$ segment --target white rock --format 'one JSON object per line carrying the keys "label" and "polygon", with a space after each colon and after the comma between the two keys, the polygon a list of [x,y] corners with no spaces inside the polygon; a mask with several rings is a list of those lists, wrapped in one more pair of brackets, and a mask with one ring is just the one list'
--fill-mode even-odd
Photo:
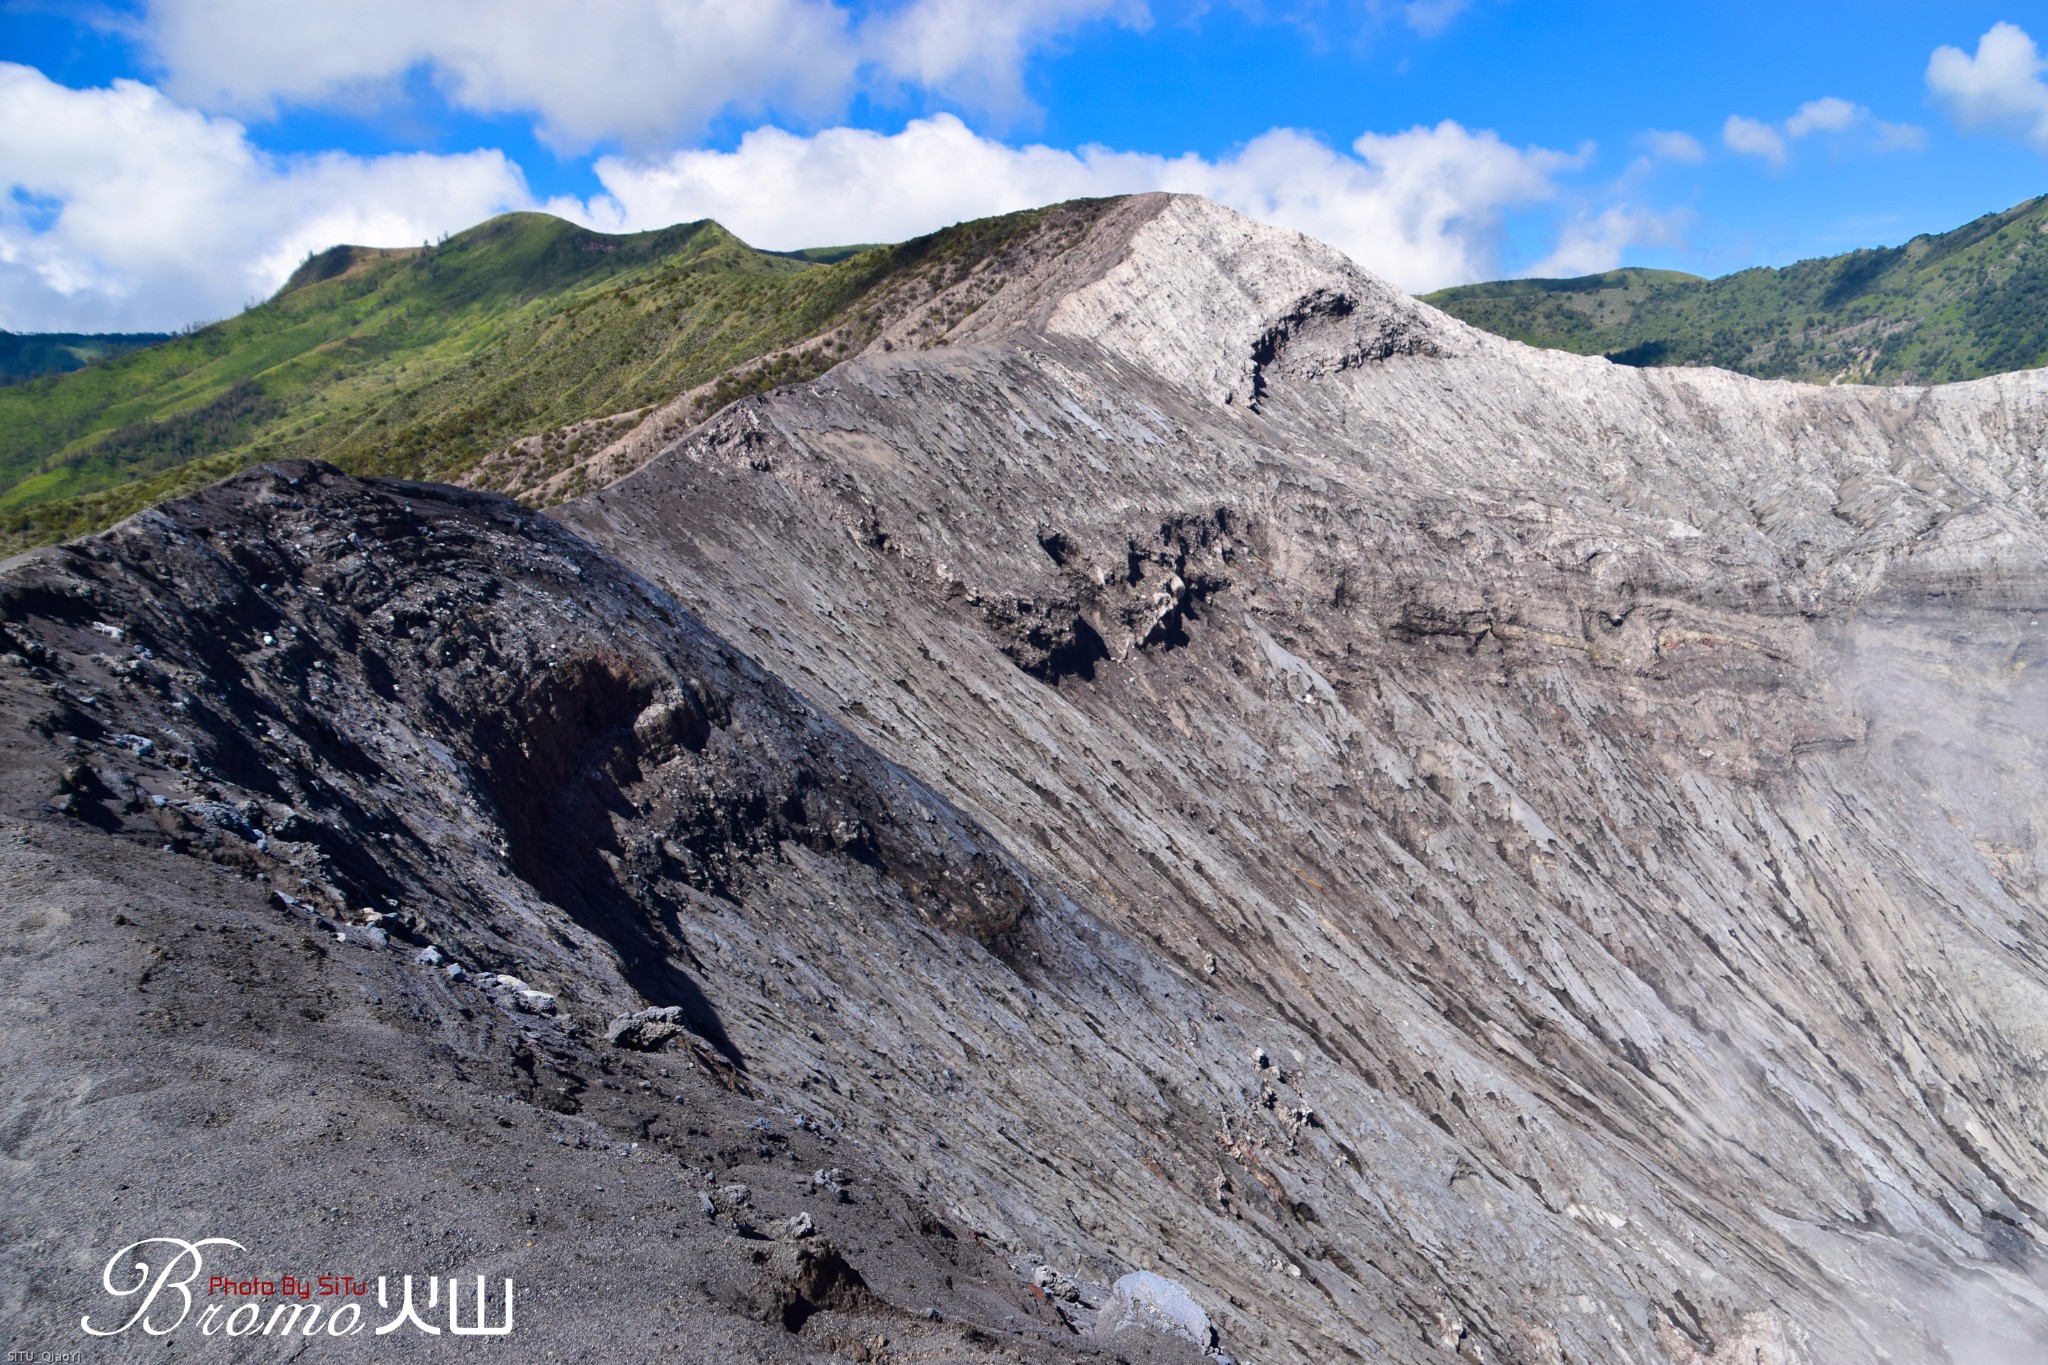
{"label": "white rock", "polygon": [[1214,1332],[1206,1313],[1182,1285],[1171,1279],[1146,1270],[1123,1275],[1112,1287],[1111,1301],[1102,1309],[1095,1331],[1100,1338],[1134,1330],[1157,1332],[1185,1339],[1206,1351],[1214,1345]]}

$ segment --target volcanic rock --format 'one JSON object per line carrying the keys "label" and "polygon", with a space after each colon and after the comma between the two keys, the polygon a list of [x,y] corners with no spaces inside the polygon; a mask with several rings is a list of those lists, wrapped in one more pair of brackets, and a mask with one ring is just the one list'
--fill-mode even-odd
{"label": "volcanic rock", "polygon": [[[942,328],[725,410],[616,486],[545,516],[483,495],[280,464],[0,570],[0,736],[9,945],[1,1306],[20,1340],[71,1340],[113,1250],[170,1225],[260,1243],[263,1260],[522,1276],[521,1335],[537,1347],[629,1357],[683,1339],[707,1359],[1068,1358],[1085,1349],[1029,1270],[1055,1263],[1085,1282],[1171,1283],[1237,1360],[2023,1361],[2048,1351],[2045,905],[2048,378],[2028,373],[1934,389],[1817,388],[1540,352],[1478,333],[1388,288],[1325,247],[1186,197],[1118,201]],[[476,971],[458,980],[312,918],[369,904]],[[701,1211],[742,1180],[762,1227],[807,1211],[818,1236],[757,1245]],[[1197,1358],[1208,1340],[1123,1331],[1130,1359]],[[655,1052],[595,1042],[620,1020],[687,1026]],[[498,975],[546,985],[555,1014],[522,1013]],[[816,1202],[810,1170],[858,1199]]]}

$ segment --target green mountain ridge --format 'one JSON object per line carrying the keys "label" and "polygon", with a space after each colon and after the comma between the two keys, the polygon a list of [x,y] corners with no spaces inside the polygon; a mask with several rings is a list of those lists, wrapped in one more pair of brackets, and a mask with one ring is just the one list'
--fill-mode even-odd
{"label": "green mountain ridge", "polygon": [[1642,365],[1712,365],[1760,377],[1828,383],[1925,384],[1963,380],[2048,364],[2048,198],[2042,196],[1944,233],[1922,235],[1896,247],[1869,249],[1706,279],[1677,272],[1631,268],[1571,279],[1521,279],[1454,287],[1423,296],[1425,301],[1485,330],[1526,343]]}
{"label": "green mountain ridge", "polygon": [[[857,350],[905,306],[1026,235],[1060,211],[1050,208],[969,223],[903,244],[776,253],[753,249],[710,219],[639,234],[604,235],[537,212],[503,215],[430,247],[387,249],[340,246],[310,256],[272,298],[228,320],[75,370],[0,388],[0,554],[82,533],[268,458],[318,458],[354,472],[454,481],[518,439],[656,407],[702,385],[718,406],[751,392],[809,377]],[[557,466],[571,464],[579,448],[573,441],[548,447]]]}

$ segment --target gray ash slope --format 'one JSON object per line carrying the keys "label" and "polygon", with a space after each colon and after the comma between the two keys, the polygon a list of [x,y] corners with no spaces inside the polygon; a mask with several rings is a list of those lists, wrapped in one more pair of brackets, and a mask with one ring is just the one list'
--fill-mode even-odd
{"label": "gray ash slope", "polygon": [[[262,898],[393,910],[384,927],[553,994],[553,1014],[333,937],[304,975],[351,1009],[278,1029],[313,1056],[323,1029],[369,1031],[411,1063],[351,1076],[452,1156],[360,1169],[328,1224],[280,1227],[314,1203],[285,1167],[226,1206],[307,1247],[434,1246],[537,1278],[536,1332],[624,1322],[632,1343],[748,1358],[959,1357],[1096,1350],[1019,1279],[1036,1263],[1097,1285],[1142,1267],[1186,1284],[1241,1360],[2028,1361],[2043,1348],[2044,1069],[2042,609],[2048,606],[2048,384],[2028,374],[1935,390],[1822,390],[1703,371],[1636,371],[1490,339],[1386,288],[1326,249],[1193,199],[1118,203],[1074,246],[963,309],[915,350],[892,337],[814,382],[737,404],[610,490],[542,519],[475,495],[356,483],[312,467],[267,471],[5,571],[11,878],[25,904],[6,960],[40,1002],[6,1024],[10,1063],[39,1082],[8,1101],[12,1313],[63,1318],[139,1199],[192,1209],[124,1171],[194,1148],[284,1157],[292,1123],[344,1122],[303,1077],[229,1104],[207,1058],[251,1034],[165,961],[217,959],[224,912],[253,962],[301,932],[308,911]],[[788,1173],[834,1159],[866,1182],[818,1214],[862,1288],[688,1211],[723,1160]],[[660,1310],[547,1257],[594,1235],[682,1286]],[[664,1053],[606,1048],[602,1021],[646,1003],[683,1006],[693,1029]],[[367,1211],[394,1190],[467,1208],[434,1242]],[[276,1029],[302,981],[274,966],[233,981],[239,1010]],[[134,1033],[160,1091],[90,1082]],[[525,1236],[528,1184],[561,1194],[552,1237]],[[109,997],[65,998],[47,983],[88,971],[122,983]],[[617,1174],[600,1198],[580,1184],[599,1149]],[[89,1205],[95,1238],[55,1231]]]}
{"label": "gray ash slope", "polygon": [[[754,1078],[699,984],[727,972],[797,990],[808,952],[848,952],[881,984],[910,956],[944,980],[1029,952],[1061,914],[971,823],[585,543],[505,499],[451,489],[357,482],[319,465],[265,467],[83,543],[27,556],[3,579],[7,963],[4,1309],[12,1340],[156,1359],[144,1333],[91,1343],[77,1324],[114,1325],[132,1308],[101,1293],[100,1272],[114,1249],[148,1236],[229,1236],[249,1251],[216,1267],[241,1274],[485,1274],[516,1279],[521,1347],[559,1358],[731,1360],[873,1359],[883,1339],[932,1359],[1064,1359],[1073,1332],[1012,1263],[845,1139],[834,1097],[865,1078],[836,1068],[784,1088]],[[608,1044],[608,1022],[652,1003],[677,1008],[688,1029],[646,1051]],[[249,1348],[186,1329],[170,1343],[235,1357]],[[1185,1359],[1172,1343],[1138,1341],[1127,1355]],[[469,1343],[419,1339],[410,1347],[462,1354]],[[390,1350],[369,1336],[325,1349]]]}
{"label": "gray ash slope", "polygon": [[[917,1116],[985,1133],[948,1176],[901,1139],[898,1159],[948,1185],[978,1225],[1043,1255],[1150,1262],[1198,1287],[1234,1342],[1265,1359],[1463,1352],[1509,1360],[2033,1358],[2043,1334],[2043,747],[2040,612],[2048,603],[2048,384],[2035,373],[1934,390],[1823,390],[1704,371],[1639,371],[1499,342],[1397,294],[1324,248],[1192,199],[1129,201],[1097,227],[1089,271],[1022,286],[929,350],[872,354],[809,385],[734,407],[642,471],[565,515],[984,823],[1029,869],[1160,955],[1181,982],[1141,1029],[1106,1027],[1088,1055],[1135,1057],[1156,1086],[1058,1099],[1068,1057],[1006,1057],[1004,1084]],[[1260,1071],[1179,1010],[1189,995],[1276,1064]]]}

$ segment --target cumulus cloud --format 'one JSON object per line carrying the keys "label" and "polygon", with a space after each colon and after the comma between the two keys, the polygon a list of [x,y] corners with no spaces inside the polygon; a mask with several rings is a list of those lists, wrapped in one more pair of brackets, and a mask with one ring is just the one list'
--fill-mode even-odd
{"label": "cumulus cloud", "polygon": [[2040,149],[2048,152],[2048,84],[2042,77],[2048,67],[2030,34],[2012,23],[1996,23],[1980,37],[1974,57],[1953,46],[1940,46],[1931,55],[1925,78],[1930,92],[1945,106],[1957,123],[1967,129],[2008,129],[2026,136]]}
{"label": "cumulus cloud", "polygon": [[1157,190],[1202,194],[1261,219],[1323,238],[1402,287],[1423,290],[1495,272],[1503,214],[1554,196],[1556,174],[1581,164],[1585,155],[1511,146],[1489,131],[1472,132],[1453,122],[1387,135],[1367,134],[1343,152],[1292,129],[1271,130],[1226,158],[1168,157],[1092,147],[1071,151],[1042,146],[1014,147],[976,134],[958,119],[944,114],[912,122],[898,134],[834,127],[805,137],[771,127],[749,132],[732,151],[685,150],[655,161],[603,158],[595,169],[607,193],[584,205],[566,200],[550,207],[616,231],[711,216],[752,243],[780,250],[829,242],[898,240],[952,222],[1069,198]]}
{"label": "cumulus cloud", "polygon": [[1642,135],[1642,143],[1654,157],[1664,160],[1686,163],[1697,163],[1705,157],[1705,150],[1695,137],[1681,131],[1651,130]]}
{"label": "cumulus cloud", "polygon": [[[1013,145],[976,133],[950,113],[913,121],[893,135],[838,126],[802,136],[767,125],[746,134],[732,151],[684,150],[654,159],[611,155],[595,163],[604,194],[537,205],[519,168],[501,153],[275,156],[256,147],[240,122],[184,107],[148,85],[124,80],[102,89],[70,90],[26,66],[0,63],[0,325],[14,330],[130,330],[163,328],[225,315],[273,291],[307,253],[338,243],[410,245],[511,209],[541,207],[606,230],[636,230],[713,216],[751,242],[773,248],[903,239],[962,220],[1076,197],[1152,190],[1197,193],[1330,242],[1397,284],[1417,291],[1497,275],[1507,215],[1557,198],[1561,179],[1591,155],[1515,145],[1452,122],[1360,138],[1338,149],[1302,132],[1276,128],[1223,158]],[[1579,269],[1605,268],[1633,241],[1658,240],[1660,219],[1632,209],[1575,219],[1551,260]]]}
{"label": "cumulus cloud", "polygon": [[1730,115],[1724,124],[1722,137],[1724,145],[1739,154],[1757,156],[1781,168],[1787,160],[1788,152],[1784,137],[1770,125],[1744,116]]}
{"label": "cumulus cloud", "polygon": [[920,87],[967,106],[1012,115],[1030,106],[1020,79],[1026,56],[1049,37],[1092,20],[1110,18],[1132,27],[1144,26],[1150,15],[1140,0],[919,0],[864,24],[860,37],[864,54],[886,78]]}
{"label": "cumulus cloud", "polygon": [[1804,103],[1785,124],[1785,133],[1795,139],[1817,131],[1842,131],[1855,123],[1859,115],[1859,107],[1839,97],[1829,96]]}
{"label": "cumulus cloud", "polygon": [[123,80],[103,89],[72,90],[25,66],[0,62],[0,326],[15,330],[158,330],[220,316],[272,291],[307,252],[340,242],[393,245],[419,242],[531,201],[521,171],[496,150],[448,156],[409,154],[364,158],[335,153],[281,159],[254,149],[240,123],[181,108],[147,85]]}
{"label": "cumulus cloud", "polygon": [[1013,113],[1025,106],[1020,67],[1030,51],[1050,36],[1092,19],[1145,22],[1144,0],[910,0],[860,21],[835,0],[609,0],[597,5],[530,0],[150,0],[136,29],[171,96],[199,108],[266,117],[283,104],[371,105],[388,97],[411,72],[427,71],[454,106],[479,112],[532,114],[544,139],[560,150],[580,150],[610,140],[645,151],[691,134],[720,112],[775,113],[808,120],[835,115],[858,89],[912,82],[970,108]]}
{"label": "cumulus cloud", "polygon": [[1920,149],[1925,143],[1925,131],[1911,124],[1895,124],[1877,118],[1870,109],[1833,95],[1804,102],[1789,118],[1775,125],[1743,116],[1730,116],[1723,126],[1723,144],[1739,154],[1757,156],[1780,170],[1788,163],[1791,142],[1817,135],[1828,135],[1838,151],[1854,142],[1880,152]]}
{"label": "cumulus cloud", "polygon": [[1601,273],[1618,268],[1628,247],[1639,245],[1678,245],[1686,216],[1682,213],[1659,214],[1631,205],[1612,205],[1596,214],[1576,218],[1566,224],[1552,253],[1529,269],[1529,276],[1555,278]]}

